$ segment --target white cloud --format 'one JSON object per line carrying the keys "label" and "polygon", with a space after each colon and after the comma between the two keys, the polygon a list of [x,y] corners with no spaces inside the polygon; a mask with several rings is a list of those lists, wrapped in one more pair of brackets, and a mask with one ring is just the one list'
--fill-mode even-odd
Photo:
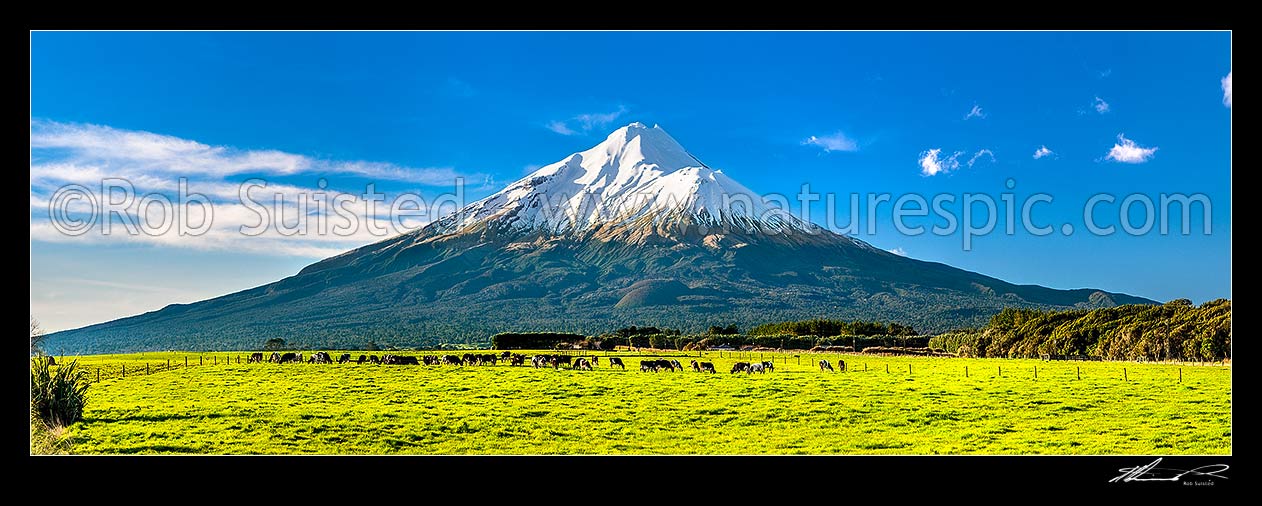
{"label": "white cloud", "polygon": [[562,135],[575,135],[579,133],[571,129],[563,121],[551,121],[546,126],[549,130]]}
{"label": "white cloud", "polygon": [[1113,69],[1109,68],[1099,72],[1099,78],[1104,79],[1109,77],[1112,73],[1112,70]]}
{"label": "white cloud", "polygon": [[[323,174],[348,174],[367,178],[399,181],[435,186],[452,184],[459,173],[449,168],[414,168],[379,162],[326,160],[274,150],[243,150],[220,146],[213,146],[172,136],[87,124],[73,124],[34,120],[30,124],[30,146],[33,162],[38,158],[55,158],[62,162],[84,162],[110,167],[115,173],[138,174],[163,174],[221,177],[243,173],[277,175],[288,175],[304,173]],[[469,178],[481,178],[483,174],[468,174]]]}
{"label": "white cloud", "polygon": [[890,253],[901,256],[905,257],[907,256],[907,252],[901,247],[897,247],[892,249],[886,250]]}
{"label": "white cloud", "polygon": [[957,151],[949,157],[940,159],[941,149],[932,149],[922,152],[918,161],[923,176],[931,176],[952,171],[959,168],[959,163],[957,159],[964,152]]}
{"label": "white cloud", "polygon": [[821,137],[812,136],[803,141],[801,145],[813,145],[822,148],[825,152],[840,151],[845,151],[849,152],[858,151],[858,145],[854,140],[849,138],[840,131],[834,134]]}
{"label": "white cloud", "polygon": [[986,116],[982,109],[979,105],[974,105],[964,118],[966,120],[975,117],[983,120]]}
{"label": "white cloud", "polygon": [[1035,159],[1040,159],[1049,156],[1054,155],[1054,152],[1048,148],[1044,145],[1039,148],[1034,152],[1033,157]]}
{"label": "white cloud", "polygon": [[1110,150],[1105,159],[1123,163],[1129,163],[1134,164],[1143,163],[1149,160],[1158,149],[1157,147],[1147,148],[1141,146],[1129,139],[1126,139],[1123,134],[1118,134],[1118,142]]}
{"label": "white cloud", "polygon": [[[271,150],[241,150],[146,132],[122,130],[104,126],[32,121],[30,171],[30,239],[75,244],[144,244],[203,250],[216,250],[322,258],[414,229],[434,217],[404,217],[400,226],[390,222],[388,203],[403,192],[373,189],[387,198],[372,210],[363,195],[368,184],[390,179],[438,189],[424,198],[432,204],[437,193],[451,193],[458,178],[465,178],[466,192],[479,192],[472,186],[482,180],[485,187],[491,180],[483,174],[464,174],[448,168],[419,169],[378,162],[329,160]],[[51,225],[48,206],[58,188],[71,183],[85,186],[102,202],[101,187],[107,178],[125,179],[135,189],[135,198],[123,212],[135,222],[144,210],[138,208],[142,196],[153,194],[177,203],[182,181],[189,194],[199,194],[208,200],[214,214],[210,227],[202,235],[180,235],[178,227],[130,235],[117,220],[112,233],[102,233],[99,225],[79,236],[66,236]],[[302,232],[286,234],[272,226],[258,235],[242,234],[242,227],[253,228],[260,217],[242,202],[240,195],[245,177],[268,179],[287,175],[287,182],[309,175],[312,187],[303,187],[268,180],[265,187],[250,189],[250,200],[266,207],[274,218],[279,211],[287,225],[304,220]],[[336,177],[342,189],[327,186],[326,175],[354,176],[356,183]],[[202,206],[192,206],[189,211],[191,225],[201,224]],[[358,226],[349,231],[345,230],[348,214]],[[334,196],[349,204],[333,209]],[[182,207],[175,205],[171,219],[177,219]],[[366,226],[369,222],[383,225],[375,231]],[[70,213],[84,213],[87,209],[71,208]],[[161,208],[148,207],[149,217]],[[299,204],[306,201],[305,214]],[[358,189],[344,186],[362,184]],[[451,211],[449,204],[440,211]]]}
{"label": "white cloud", "polygon": [[606,113],[588,113],[580,114],[566,120],[552,120],[544,126],[548,129],[562,135],[572,135],[585,134],[597,129],[603,129],[627,112],[626,106],[619,106],[617,110]]}
{"label": "white cloud", "polygon": [[1231,108],[1232,104],[1232,92],[1231,88],[1232,74],[1230,71],[1229,74],[1221,80],[1221,85],[1223,92],[1223,102],[1226,107]]}
{"label": "white cloud", "polygon": [[971,168],[978,160],[984,156],[989,157],[991,163],[996,163],[997,161],[992,151],[988,149],[981,149],[974,154],[967,162],[967,166]]}
{"label": "white cloud", "polygon": [[1096,96],[1094,100],[1093,106],[1097,113],[1102,114],[1108,113],[1110,109],[1110,105],[1100,97]]}

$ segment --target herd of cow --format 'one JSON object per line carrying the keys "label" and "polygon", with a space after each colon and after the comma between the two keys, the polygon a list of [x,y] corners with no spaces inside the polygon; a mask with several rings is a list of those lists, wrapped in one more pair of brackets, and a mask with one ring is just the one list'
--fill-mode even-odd
{"label": "herd of cow", "polygon": [[[352,362],[359,364],[367,363],[393,365],[495,365],[499,362],[507,362],[513,366],[523,366],[528,358],[524,355],[504,351],[500,354],[468,353],[461,355],[426,355],[420,357],[388,354],[381,357],[362,354],[355,360],[350,353],[341,354],[335,361],[328,352],[316,352],[304,361],[310,363],[340,364]],[[532,367],[558,369],[563,365],[574,370],[590,370],[599,365],[600,356],[589,356],[549,355],[545,354],[528,357]],[[640,361],[640,372],[685,371],[679,361],[671,359],[646,359]],[[736,362],[731,369],[732,374],[743,372],[750,374],[774,371],[774,363],[770,361],[757,362]],[[303,353],[285,353],[273,352],[266,361],[273,363],[304,363]],[[713,363],[691,360],[691,368],[697,372],[717,373]],[[625,365],[620,357],[607,357],[610,369],[615,367],[625,370]],[[264,353],[254,352],[248,359],[248,363],[263,363]],[[827,359],[820,359],[819,364],[821,371],[836,371]],[[846,370],[845,361],[838,359],[837,366],[842,372]]]}

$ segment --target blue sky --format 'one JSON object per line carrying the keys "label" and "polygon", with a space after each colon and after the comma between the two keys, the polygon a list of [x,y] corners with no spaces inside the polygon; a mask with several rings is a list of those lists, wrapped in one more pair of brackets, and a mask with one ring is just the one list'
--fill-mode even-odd
{"label": "blue sky", "polygon": [[[485,196],[535,168],[589,147],[631,120],[661,125],[695,155],[756,191],[796,195],[804,182],[821,192],[916,194],[1002,193],[1013,178],[1017,202],[1036,191],[1055,197],[1036,212],[1038,224],[1078,223],[1074,235],[993,234],[976,239],[966,252],[959,234],[907,236],[894,229],[887,206],[877,209],[878,233],[855,235],[879,247],[1013,281],[1063,288],[1094,287],[1162,300],[1230,297],[1231,38],[1229,33],[882,32],[866,33],[117,33],[36,32],[31,35],[31,312],[50,329],[70,328],[228,293],[285,277],[320,258],[377,239],[365,236],[326,238],[215,234],[194,238],[57,234],[48,227],[48,200],[59,186],[119,175],[168,195],[177,177],[188,177],[191,189],[212,188],[211,200],[229,202],[235,184],[259,176],[285,191],[316,187],[322,176],[331,190],[360,192],[368,182],[387,193],[415,192],[429,199],[450,190],[455,177],[465,177],[467,202]],[[1097,223],[1117,225],[1118,203],[1128,194],[1203,193],[1212,202],[1212,233],[1204,234],[1197,217],[1191,233],[1096,236],[1081,230],[1083,202],[1096,193],[1116,194],[1118,200],[1097,210]],[[234,222],[234,210],[216,206],[216,221]]]}

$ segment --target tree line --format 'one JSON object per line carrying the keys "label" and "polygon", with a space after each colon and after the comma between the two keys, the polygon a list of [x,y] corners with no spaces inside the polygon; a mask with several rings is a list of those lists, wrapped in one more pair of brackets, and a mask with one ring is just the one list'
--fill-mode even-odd
{"label": "tree line", "polygon": [[1127,305],[1086,310],[1058,310],[1005,309],[992,317],[985,327],[960,330],[934,336],[929,342],[929,346],[966,356],[985,357],[1032,358],[1044,355],[1096,356],[1112,360],[1155,360],[1216,361],[1230,358],[1231,332],[1231,302],[1227,299],[1218,299],[1196,306],[1188,299],[1178,299],[1162,305]]}

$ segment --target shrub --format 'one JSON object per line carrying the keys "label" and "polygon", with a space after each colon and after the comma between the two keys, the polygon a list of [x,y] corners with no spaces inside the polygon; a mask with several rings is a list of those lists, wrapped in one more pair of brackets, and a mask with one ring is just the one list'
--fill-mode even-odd
{"label": "shrub", "polygon": [[86,395],[89,385],[86,371],[80,369],[75,361],[54,366],[48,358],[38,357],[33,360],[31,371],[31,416],[51,427],[62,427],[75,423],[81,419],[86,400]]}

